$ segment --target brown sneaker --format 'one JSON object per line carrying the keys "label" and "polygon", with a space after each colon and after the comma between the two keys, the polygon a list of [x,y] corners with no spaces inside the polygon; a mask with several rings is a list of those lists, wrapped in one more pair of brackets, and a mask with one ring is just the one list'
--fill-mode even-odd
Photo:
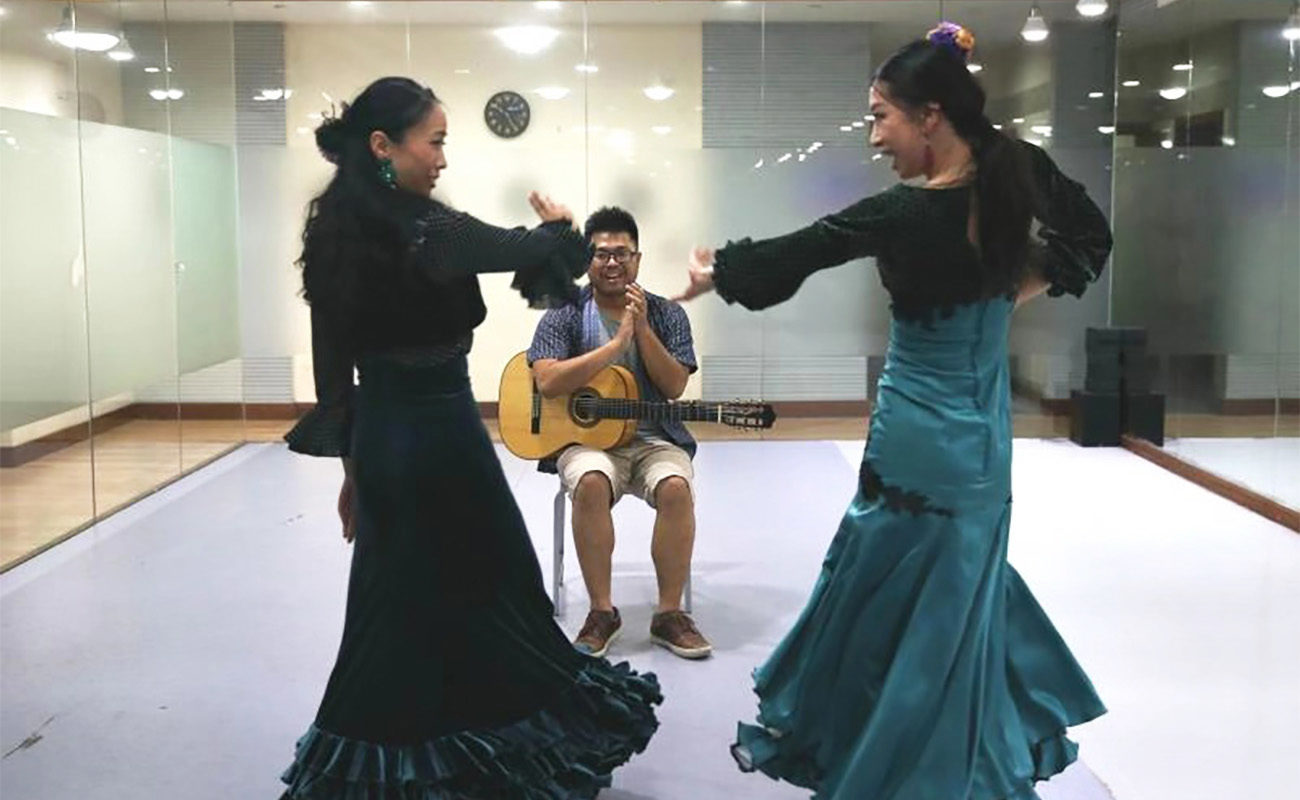
{"label": "brown sneaker", "polygon": [[690,659],[698,659],[708,657],[712,651],[711,645],[700,633],[689,615],[679,610],[655,613],[652,619],[650,631],[652,642],[665,647],[680,657]]}
{"label": "brown sneaker", "polygon": [[621,629],[621,617],[616,607],[612,611],[590,610],[583,625],[574,643],[574,647],[580,652],[593,657],[599,658],[604,656],[613,640],[617,637]]}

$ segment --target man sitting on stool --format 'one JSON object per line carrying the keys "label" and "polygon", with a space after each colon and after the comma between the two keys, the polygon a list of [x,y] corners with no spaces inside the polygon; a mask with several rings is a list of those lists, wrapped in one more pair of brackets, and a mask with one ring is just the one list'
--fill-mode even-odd
{"label": "man sitting on stool", "polygon": [[[657,511],[651,547],[660,596],[650,629],[652,641],[687,659],[709,656],[712,647],[681,608],[682,592],[689,575],[695,530],[692,457],[697,445],[682,423],[642,421],[632,442],[606,451],[575,445],[563,450],[554,463],[542,462],[542,471],[557,471],[573,503],[574,541],[590,601],[589,614],[575,641],[575,648],[594,656],[603,656],[621,628],[621,617],[611,598],[611,561],[615,542],[611,508],[625,492],[636,493]],[[538,388],[546,398],[570,394],[584,387],[600,371],[617,363],[635,374],[642,400],[657,401],[679,398],[697,367],[688,317],[679,305],[644,290],[635,283],[640,263],[637,226],[632,216],[618,207],[602,207],[585,224],[585,236],[596,251],[578,304],[548,311],[539,322],[528,356]]]}

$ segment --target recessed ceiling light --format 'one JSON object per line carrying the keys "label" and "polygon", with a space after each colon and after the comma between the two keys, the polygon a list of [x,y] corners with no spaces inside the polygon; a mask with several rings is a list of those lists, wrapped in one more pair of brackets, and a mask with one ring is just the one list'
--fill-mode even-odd
{"label": "recessed ceiling light", "polygon": [[493,31],[502,44],[513,51],[525,55],[536,55],[551,46],[559,35],[559,31],[552,27],[526,25],[500,28]]}
{"label": "recessed ceiling light", "polygon": [[1078,0],[1076,7],[1077,12],[1082,16],[1090,18],[1098,17],[1105,14],[1108,9],[1108,4],[1107,0]]}

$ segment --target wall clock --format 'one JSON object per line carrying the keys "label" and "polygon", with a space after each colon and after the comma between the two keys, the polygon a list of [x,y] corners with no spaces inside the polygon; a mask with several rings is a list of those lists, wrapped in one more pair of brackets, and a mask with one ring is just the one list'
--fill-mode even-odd
{"label": "wall clock", "polygon": [[490,131],[500,137],[510,139],[521,135],[528,127],[531,115],[530,107],[526,99],[515,91],[502,91],[493,95],[487,102],[484,109],[484,120]]}

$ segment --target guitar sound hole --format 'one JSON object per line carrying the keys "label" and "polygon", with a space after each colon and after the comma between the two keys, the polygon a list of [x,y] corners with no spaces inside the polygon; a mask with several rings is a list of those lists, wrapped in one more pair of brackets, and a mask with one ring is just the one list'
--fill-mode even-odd
{"label": "guitar sound hole", "polygon": [[592,390],[586,389],[574,393],[570,399],[570,416],[575,423],[582,427],[593,427],[600,421],[596,413],[596,402],[600,396]]}

